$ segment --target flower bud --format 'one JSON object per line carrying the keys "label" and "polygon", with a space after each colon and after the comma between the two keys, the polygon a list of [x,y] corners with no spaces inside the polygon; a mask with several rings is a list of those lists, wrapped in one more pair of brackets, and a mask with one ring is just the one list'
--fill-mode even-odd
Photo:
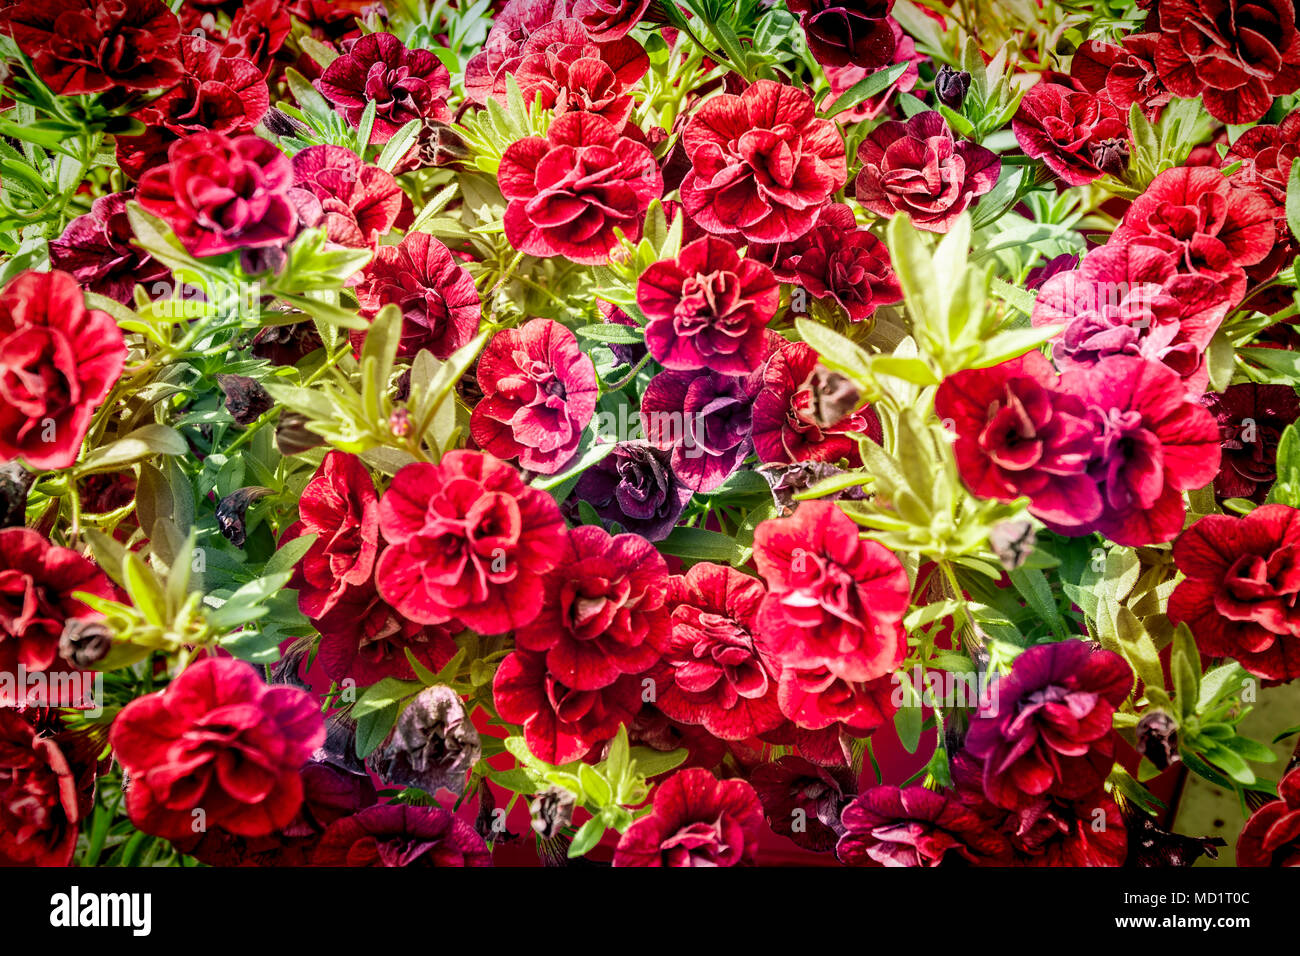
{"label": "flower bud", "polygon": [[958,71],[947,65],[943,65],[935,76],[934,87],[936,97],[940,103],[954,110],[960,109],[968,92],[972,78],[968,72]]}

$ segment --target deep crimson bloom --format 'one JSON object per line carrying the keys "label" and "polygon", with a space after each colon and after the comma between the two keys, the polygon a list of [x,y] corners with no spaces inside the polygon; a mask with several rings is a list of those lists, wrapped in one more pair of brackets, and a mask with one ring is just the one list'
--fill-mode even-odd
{"label": "deep crimson bloom", "polygon": [[1006,844],[999,834],[989,832],[977,814],[950,796],[919,786],[876,786],[859,795],[843,809],[841,819],[844,830],[836,847],[837,858],[848,866],[933,867],[951,861],[950,854],[955,854],[974,864],[1005,855]]}
{"label": "deep crimson bloom", "polygon": [[620,725],[631,722],[641,706],[641,684],[631,675],[620,676],[611,684],[596,690],[579,691],[565,685],[547,670],[545,653],[516,649],[503,660],[494,678],[493,694],[497,709],[503,719],[522,725],[528,750],[539,759],[554,764],[563,764],[584,757],[593,747],[614,737]]}
{"label": "deep crimson bloom", "polygon": [[400,804],[381,804],[339,819],[330,824],[321,837],[312,860],[313,866],[382,867],[446,867],[491,866],[491,856],[481,837],[472,826],[441,807]]}
{"label": "deep crimson bloom", "polygon": [[138,283],[149,289],[153,283],[169,274],[168,268],[130,242],[134,237],[126,212],[126,202],[131,193],[122,192],[97,197],[92,204],[91,211],[72,220],[59,238],[49,241],[51,267],[71,274],[86,291],[104,295],[124,304],[132,304],[134,286]]}
{"label": "deep crimson bloom", "polygon": [[[471,274],[459,264],[445,245],[427,233],[410,231],[396,246],[381,246],[373,259],[363,270],[355,290],[362,314],[372,319],[386,304],[397,304],[403,313],[402,333],[397,355],[413,358],[419,351],[427,349],[438,359],[446,359],[472,339],[478,330],[481,312],[481,302]],[[364,334],[353,332],[353,345],[359,350]]]}
{"label": "deep crimson bloom", "polygon": [[1108,96],[1080,92],[1055,83],[1039,82],[1025,93],[1012,125],[1017,140],[1028,157],[1041,158],[1048,168],[1070,187],[1084,185],[1107,173],[1119,177],[1126,171],[1129,149],[1127,121],[1112,104]]}
{"label": "deep crimson bloom", "polygon": [[774,832],[787,837],[800,847],[818,852],[834,849],[841,826],[840,811],[855,794],[857,785],[855,775],[846,768],[828,768],[817,766],[799,756],[787,755],[754,768],[749,779],[763,807],[767,822]]}
{"label": "deep crimson bloom", "polygon": [[764,521],[755,532],[754,561],[769,588],[757,620],[758,632],[782,666],[809,669],[823,667],[847,681],[869,681],[890,673],[904,659],[905,639],[901,623],[908,604],[910,589],[907,575],[897,558],[880,544],[859,538],[858,526],[832,502],[803,501],[791,517]]}
{"label": "deep crimson bloom", "polygon": [[40,735],[18,710],[0,707],[0,866],[71,866],[83,815],[78,775],[59,743],[51,737]]}
{"label": "deep crimson bloom", "polygon": [[668,568],[661,554],[645,539],[632,533],[612,536],[601,528],[585,524],[569,531],[560,561],[546,577],[544,605],[538,617],[515,631],[516,646],[529,651],[545,652],[547,673],[574,691],[597,690],[615,683],[623,674],[637,674],[655,665],[668,638],[669,618],[664,604],[668,589]]}
{"label": "deep crimson bloom", "polygon": [[269,92],[261,71],[249,60],[224,55],[220,46],[201,37],[185,34],[180,39],[181,61],[185,73],[178,84],[137,112],[137,117],[147,125],[161,127],[178,136],[208,131],[231,134],[251,131],[266,113],[269,105]]}
{"label": "deep crimson bloom", "polygon": [[62,271],[43,273],[25,271],[8,282],[0,293],[0,462],[19,458],[35,471],[66,468],[75,462],[96,407],[116,384],[125,363],[126,349],[122,333],[108,313],[86,308],[83,294],[73,277]]}
{"label": "deep crimson bloom", "polygon": [[292,22],[285,0],[252,0],[242,3],[232,17],[231,27],[227,33],[223,53],[226,57],[238,57],[251,61],[266,75],[271,66],[271,59],[283,46],[292,29]]}
{"label": "deep crimson bloom", "polygon": [[545,474],[557,473],[575,454],[583,432],[594,414],[598,394],[594,364],[580,349],[573,333],[552,319],[537,318],[518,328],[499,331],[486,347],[478,363],[477,378],[484,397],[474,409],[470,421],[471,433],[478,446],[502,459],[518,457],[522,467]]}
{"label": "deep crimson bloom", "polygon": [[513,247],[529,255],[544,257],[561,255],[581,264],[605,263],[619,242],[613,231],[618,227],[631,242],[639,239],[645,213],[651,201],[661,195],[664,184],[654,157],[645,145],[622,135],[611,122],[595,114],[569,113],[553,121],[546,138],[530,137],[514,142],[504,151],[497,180],[508,203],[504,219],[506,236]]}
{"label": "deep crimson bloom", "polygon": [[147,170],[139,181],[138,198],[145,210],[165,220],[192,255],[205,256],[281,244],[295,233],[298,220],[288,194],[294,172],[290,162],[275,145],[252,134],[229,138],[220,133],[196,133],[170,145],[167,164]]}
{"label": "deep crimson bloom", "polygon": [[671,634],[660,663],[649,672],[657,692],[653,704],[674,720],[703,727],[722,740],[742,740],[777,728],[784,720],[776,701],[776,686],[779,669],[755,629],[756,617],[766,590],[759,580],[729,567],[703,562],[693,565],[684,576],[674,576],[669,580],[667,606],[671,613]]}
{"label": "deep crimson bloom", "polygon": [[559,562],[564,548],[564,524],[555,501],[547,492],[526,486],[516,471],[490,455],[456,449],[445,454],[439,464],[412,463],[399,470],[380,502],[380,528],[389,545],[377,561],[376,578],[381,596],[404,616],[420,623],[441,624],[454,618],[483,634],[498,634],[526,624],[540,612],[543,592],[541,577]]}
{"label": "deep crimson bloom", "polygon": [[[1247,128],[1233,143],[1223,158],[1224,165],[1241,164],[1229,178],[1233,183],[1246,188],[1264,192],[1273,200],[1275,235],[1273,248],[1265,258],[1248,269],[1251,279],[1262,281],[1274,276],[1284,264],[1291,262],[1300,250],[1300,245],[1292,234],[1286,219],[1286,188],[1292,165],[1300,149],[1300,110],[1287,116],[1277,126],[1263,125]],[[1253,303],[1259,311],[1271,311],[1261,307],[1265,299]]]}
{"label": "deep crimson bloom", "polygon": [[759,262],[739,256],[734,246],[711,235],[686,245],[676,259],[653,263],[638,279],[637,304],[647,318],[645,335],[650,354],[668,370],[704,369],[738,375],[755,371],[767,355],[764,328],[775,314],[780,298],[780,288],[770,268]]}
{"label": "deep crimson bloom", "polygon": [[297,589],[300,609],[309,618],[317,619],[329,612],[349,590],[368,587],[379,550],[379,504],[370,473],[358,457],[338,451],[329,451],[298,499],[300,520],[285,530],[281,544],[303,535],[314,534],[316,538],[307,553],[295,567],[291,587]]}
{"label": "deep crimson bloom", "polygon": [[[898,94],[913,91],[919,80],[919,63],[926,58],[917,53],[914,40],[903,31],[901,26],[892,18],[886,18],[895,39],[895,49],[888,67],[902,63],[908,64],[905,70],[889,87],[852,108],[837,114],[836,120],[843,123],[875,119],[894,103]],[[830,90],[820,106],[823,111],[827,110],[837,98],[877,70],[854,65],[835,66],[822,63],[830,85]]]}
{"label": "deep crimson bloom", "polygon": [[290,193],[306,226],[323,226],[330,241],[353,247],[377,246],[379,239],[393,227],[402,209],[404,194],[391,174],[377,166],[366,164],[352,150],[332,145],[315,145],[296,153],[292,158],[293,188]]}
{"label": "deep crimson bloom", "polygon": [[620,524],[624,529],[641,535],[651,541],[661,540],[669,534],[692,496],[692,490],[675,475],[670,465],[670,455],[647,442],[627,441],[620,443],[596,464],[584,471],[574,490],[573,500],[588,502],[602,519]]}
{"label": "deep crimson bloom", "polygon": [[253,666],[232,658],[206,658],[190,666],[164,689],[131,701],[115,718],[109,735],[114,754],[130,777],[126,804],[133,824],[142,831],[169,839],[181,839],[195,833],[198,809],[207,828],[219,827],[237,836],[263,836],[283,827],[295,817],[303,801],[303,784],[298,771],[325,739],[325,726],[316,700],[305,691],[285,685],[267,687]]}
{"label": "deep crimson bloom", "polygon": [[1294,768],[1284,775],[1278,785],[1279,799],[1266,803],[1253,813],[1244,826],[1238,838],[1236,850],[1236,865],[1248,867],[1287,867],[1300,866],[1300,768]]}
{"label": "deep crimson bloom", "polygon": [[373,145],[386,143],[411,120],[433,119],[445,122],[451,119],[446,100],[449,93],[449,72],[435,54],[427,50],[409,50],[395,35],[380,32],[360,37],[327,67],[315,85],[353,127],[357,127],[368,103],[375,102],[376,110],[370,140]]}
{"label": "deep crimson bloom", "polygon": [[1173,254],[1139,243],[1108,243],[1089,252],[1078,269],[1053,277],[1043,285],[1034,304],[1033,325],[1065,325],[1053,344],[1053,359],[1060,370],[1091,367],[1109,355],[1131,355],[1164,364],[1179,375],[1190,398],[1200,398],[1209,383],[1209,371],[1204,354],[1230,305],[1218,285],[1204,275],[1180,273]]}
{"label": "deep crimson bloom", "polygon": [[1289,680],[1300,675],[1300,610],[1296,609],[1300,592],[1300,511],[1280,503],[1259,507],[1245,516],[1209,515],[1197,521],[1174,541],[1174,561],[1187,577],[1175,589],[1169,600],[1168,613],[1171,623],[1187,622],[1206,656],[1232,656],[1253,674],[1272,680]]}
{"label": "deep crimson bloom", "polygon": [[1160,33],[1132,33],[1121,38],[1119,46],[1091,39],[1080,46],[1071,61],[1071,79],[1093,94],[1104,92],[1122,117],[1126,117],[1133,103],[1138,104],[1148,119],[1154,119],[1172,97],[1160,78],[1155,63],[1155,52],[1160,39]]}
{"label": "deep crimson bloom", "polygon": [[761,375],[732,376],[706,370],[662,372],[651,379],[642,397],[640,411],[642,426],[648,441],[661,449],[669,451],[672,470],[683,485],[695,491],[713,491],[736,471],[752,449],[751,431],[754,395],[761,385]]}
{"label": "deep crimson bloom", "polygon": [[9,34],[32,63],[36,72],[54,93],[65,97],[114,89],[147,90],[171,88],[183,75],[178,46],[180,23],[163,0],[28,0],[11,5],[0,16],[0,27]]}
{"label": "deep crimson bloom", "polygon": [[863,434],[878,443],[882,435],[879,420],[870,406],[854,411],[857,404],[856,391],[846,397],[846,380],[821,366],[818,354],[804,342],[786,344],[772,355],[763,371],[763,387],[755,400],[752,431],[755,450],[762,462],[836,461],[846,458],[852,466],[861,463],[857,443],[850,433]]}
{"label": "deep crimson bloom", "polygon": [[1220,432],[1222,459],[1221,470],[1215,478],[1215,491],[1221,498],[1247,498],[1261,505],[1276,478],[1276,460],[1278,443],[1285,428],[1300,418],[1300,399],[1291,385],[1265,385],[1246,382],[1230,386],[1223,394],[1206,394],[1204,402],[1216,419]]}
{"label": "deep crimson bloom", "polygon": [[750,242],[782,242],[798,238],[815,225],[830,196],[844,186],[847,176],[844,143],[834,123],[816,118],[813,101],[806,92],[768,80],[758,80],[738,95],[724,94],[707,99],[698,107],[682,132],[682,143],[692,166],[681,185],[683,210],[705,231],[719,235],[740,234]]}
{"label": "deep crimson bloom", "polygon": [[918,229],[945,233],[972,201],[991,190],[999,178],[1000,166],[996,154],[969,141],[956,141],[941,113],[927,110],[904,121],[888,121],[876,127],[859,148],[858,159],[863,164],[855,183],[856,198],[868,210],[887,219],[905,211]]}
{"label": "deep crimson bloom", "polygon": [[625,36],[645,15],[651,0],[577,0],[573,8],[573,15],[581,20],[582,24],[593,39],[606,41]]}
{"label": "deep crimson bloom", "polygon": [[[824,664],[813,667],[783,666],[776,698],[783,714],[798,728],[805,731],[843,733],[861,738],[890,722],[898,709],[894,701],[895,682],[892,673],[866,681],[845,680]],[[806,757],[820,763],[826,763],[822,758],[811,755],[807,747],[801,747]],[[836,763],[842,762],[843,757],[836,754]]]}
{"label": "deep crimson bloom", "polygon": [[1160,38],[1154,55],[1160,78],[1175,96],[1193,98],[1200,96],[1210,115],[1227,124],[1246,124],[1260,119],[1271,105],[1274,97],[1289,94],[1300,88],[1300,39],[1292,0],[1162,0],[1159,9]]}
{"label": "deep crimson bloom", "polygon": [[676,773],[659,784],[654,791],[652,812],[634,822],[623,834],[616,848],[613,863],[615,867],[634,866],[731,866],[753,863],[762,825],[762,808],[752,787],[742,780],[718,780],[705,769],[691,768]]}
{"label": "deep crimson bloom", "polygon": [[1073,801],[1099,789],[1112,768],[1114,756],[1113,715],[1133,687],[1133,673],[1122,657],[1080,639],[1032,646],[1016,656],[1010,673],[993,681],[972,718],[965,745],[970,754],[984,761],[982,782],[986,797],[997,806],[1019,810],[1045,794]]}
{"label": "deep crimson bloom", "polygon": [[895,51],[896,39],[889,16],[892,0],[790,0],[789,9],[799,17],[811,53],[819,63],[834,66],[852,65],[874,71],[889,64]]}
{"label": "deep crimson bloom", "polygon": [[466,62],[464,82],[466,97],[481,105],[485,104],[492,92],[496,77],[505,69],[517,66],[523,45],[531,34],[551,22],[568,17],[572,0],[510,0],[494,18],[483,49]]}

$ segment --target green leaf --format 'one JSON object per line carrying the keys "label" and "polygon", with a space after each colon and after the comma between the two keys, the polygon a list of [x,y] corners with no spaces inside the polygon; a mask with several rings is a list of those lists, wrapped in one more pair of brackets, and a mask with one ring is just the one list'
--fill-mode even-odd
{"label": "green leaf", "polygon": [[899,63],[877,72],[856,83],[837,98],[825,112],[821,114],[823,118],[830,118],[840,113],[854,108],[871,97],[883,92],[902,76],[908,67],[908,63]]}
{"label": "green leaf", "polygon": [[186,455],[189,450],[188,444],[180,433],[170,427],[159,424],[148,424],[134,430],[124,437],[93,450],[76,470],[83,472],[118,470],[124,466],[155,455]]}
{"label": "green leaf", "polygon": [[677,527],[664,539],[656,543],[658,548],[663,553],[694,561],[705,561],[719,563],[730,563],[737,555],[737,543],[730,537],[720,533],[701,528]]}
{"label": "green leaf", "polygon": [[605,832],[606,826],[602,818],[598,815],[591,818],[581,827],[575,835],[567,853],[568,858],[572,859],[583,856],[599,843]]}
{"label": "green leaf", "polygon": [[599,323],[579,327],[574,330],[577,336],[606,344],[644,344],[644,335],[641,329],[616,323]]}
{"label": "green leaf", "polygon": [[1294,422],[1285,429],[1279,441],[1276,456],[1276,480],[1268,495],[1267,503],[1280,503],[1300,508],[1300,430]]}
{"label": "green leaf", "polygon": [[400,128],[385,145],[376,161],[376,165],[390,173],[407,154],[418,138],[423,121],[416,119],[410,121]]}
{"label": "green leaf", "polygon": [[1285,206],[1286,217],[1289,229],[1294,237],[1300,238],[1300,164],[1293,164],[1288,179]]}
{"label": "green leaf", "polygon": [[266,563],[263,569],[263,574],[269,576],[277,575],[290,572],[307,552],[318,537],[316,533],[308,533],[293,539],[279,548]]}
{"label": "green leaf", "polygon": [[685,749],[678,749],[667,752],[659,751],[646,747],[633,747],[630,753],[630,758],[636,772],[648,778],[652,778],[668,772],[680,766],[689,757],[689,752]]}
{"label": "green leaf", "polygon": [[398,703],[391,703],[380,709],[366,713],[357,720],[355,747],[357,756],[363,759],[367,757],[384,742],[395,723],[399,713]]}
{"label": "green leaf", "polygon": [[895,676],[903,690],[903,702],[894,719],[895,728],[901,744],[908,753],[915,753],[919,746],[922,729],[923,717],[920,699],[908,675],[901,671]]}
{"label": "green leaf", "polygon": [[1199,651],[1187,623],[1181,622],[1174,631],[1171,670],[1174,683],[1175,701],[1183,718],[1193,715],[1199,698],[1199,686],[1201,670]]}

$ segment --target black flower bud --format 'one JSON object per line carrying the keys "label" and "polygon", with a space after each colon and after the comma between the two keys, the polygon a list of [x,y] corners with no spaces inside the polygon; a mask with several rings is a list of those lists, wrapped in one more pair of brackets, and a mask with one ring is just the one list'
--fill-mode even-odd
{"label": "black flower bud", "polygon": [[224,537],[237,547],[242,548],[245,542],[247,530],[245,520],[248,507],[255,501],[271,493],[271,489],[258,486],[251,486],[237,490],[220,501],[216,509],[215,515],[219,530]]}
{"label": "black flower bud", "polygon": [[297,455],[324,444],[324,439],[307,427],[309,419],[299,413],[285,412],[280,415],[276,425],[275,442],[278,451],[285,456]]}
{"label": "black flower bud", "polygon": [[940,103],[954,110],[960,109],[968,92],[972,78],[968,72],[954,70],[951,66],[945,65],[940,68],[935,78],[934,85],[935,96]]}
{"label": "black flower bud", "polygon": [[856,409],[861,401],[861,394],[855,383],[847,377],[837,372],[826,369],[819,365],[815,369],[807,381],[813,397],[812,414],[813,420],[823,428],[833,427]]}
{"label": "black flower bud", "polygon": [[1150,761],[1158,770],[1163,770],[1180,759],[1177,751],[1178,745],[1178,725],[1172,717],[1162,711],[1154,710],[1145,714],[1139,721],[1136,728],[1136,742],[1138,751]]}
{"label": "black flower bud", "polygon": [[22,527],[26,521],[26,507],[29,491],[35,480],[36,476],[25,469],[17,462],[10,462],[0,466],[0,527]]}
{"label": "black flower bud", "polygon": [[250,424],[273,407],[274,401],[266,390],[255,380],[247,376],[228,374],[216,375],[216,380],[225,395],[225,407],[237,424],[244,425]]}
{"label": "black flower bud", "polygon": [[1127,139],[1116,137],[1090,144],[1090,154],[1094,166],[1103,172],[1115,177],[1121,177],[1127,169],[1130,150]]}
{"label": "black flower bud", "polygon": [[431,795],[444,788],[458,795],[464,792],[467,774],[482,755],[480,738],[465,710],[463,700],[450,688],[439,684],[421,691],[402,713],[384,746],[367,760],[368,766],[387,784],[418,787]]}

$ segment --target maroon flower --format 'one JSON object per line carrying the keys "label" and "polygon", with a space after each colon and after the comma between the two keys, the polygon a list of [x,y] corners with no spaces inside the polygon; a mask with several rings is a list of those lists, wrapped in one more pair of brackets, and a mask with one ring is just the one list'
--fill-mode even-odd
{"label": "maroon flower", "polygon": [[709,236],[686,245],[676,260],[656,262],[641,275],[637,287],[637,304],[648,319],[644,334],[651,355],[667,369],[681,370],[702,369],[737,375],[755,371],[767,355],[765,327],[775,314],[780,298],[780,289],[770,268],[758,262],[740,257],[731,243]]}
{"label": "maroon flower", "polygon": [[595,372],[591,359],[580,350],[573,333],[553,320],[537,318],[520,327],[499,332],[486,347],[478,363],[477,378],[484,395],[470,417],[471,434],[478,446],[502,459],[518,457],[522,467],[545,474],[557,473],[575,454],[583,432],[593,416],[598,395]]}
{"label": "maroon flower", "polygon": [[125,364],[126,348],[122,333],[108,313],[86,308],[83,294],[73,277],[62,271],[43,273],[26,271],[13,278],[0,292],[0,462],[19,458],[32,470],[64,469],[75,462],[95,409],[115,385]]}
{"label": "maroon flower", "polygon": [[606,41],[625,36],[645,16],[651,0],[577,0],[573,9],[573,15],[581,20],[582,24],[593,39]]}
{"label": "maroon flower", "polygon": [[290,194],[306,226],[323,226],[329,240],[350,247],[376,247],[380,238],[392,228],[402,209],[404,195],[392,175],[379,167],[366,164],[351,150],[334,145],[318,145],[309,147],[295,154],[292,160],[293,188]]}
{"label": "maroon flower", "polygon": [[206,658],[190,666],[164,689],[129,702],[113,722],[109,738],[116,757],[128,774],[127,809],[136,828],[169,839],[180,839],[216,826],[238,836],[263,836],[287,825],[298,812],[304,798],[300,769],[325,739],[325,726],[314,697],[300,689],[284,685],[267,687],[250,664],[230,658]]}
{"label": "maroon flower", "polygon": [[1017,140],[1028,157],[1038,158],[1067,185],[1076,186],[1084,185],[1106,174],[1118,177],[1126,173],[1129,150],[1127,121],[1106,96],[1077,91],[1054,83],[1040,82],[1026,91],[1012,125]]}
{"label": "maroon flower", "polygon": [[1300,611],[1296,610],[1300,589],[1300,511],[1280,503],[1258,507],[1244,518],[1212,514],[1200,519],[1176,539],[1173,560],[1186,577],[1175,589],[1169,600],[1168,613],[1171,623],[1188,623],[1204,655],[1234,657],[1249,671],[1266,679],[1284,681],[1300,675]]}
{"label": "maroon flower", "polygon": [[248,60],[224,55],[220,46],[200,37],[187,34],[180,38],[181,61],[185,73],[178,84],[137,112],[137,117],[149,126],[161,127],[178,136],[201,132],[234,133],[249,132],[259,123],[269,107],[269,92],[261,71]]}
{"label": "maroon flower", "polygon": [[933,867],[951,861],[954,853],[972,863],[979,863],[1005,854],[1006,843],[998,834],[989,832],[978,815],[950,796],[919,786],[876,786],[862,793],[843,809],[841,819],[844,831],[835,847],[838,859],[848,866]]}
{"label": "maroon flower", "polygon": [[148,291],[152,284],[168,275],[170,270],[130,242],[134,237],[126,211],[126,201],[131,195],[128,191],[98,197],[94,200],[90,212],[73,219],[60,237],[48,243],[51,267],[71,274],[86,291],[100,294],[124,304],[132,305],[134,285],[141,283]]}
{"label": "maroon flower", "polygon": [[1279,799],[1268,802],[1255,811],[1247,821],[1238,838],[1236,854],[1236,865],[1247,867],[1287,867],[1300,866],[1300,767],[1285,774],[1278,785]]}
{"label": "maroon flower", "polygon": [[892,0],[790,0],[789,9],[799,17],[811,53],[820,64],[836,66],[852,65],[874,71],[889,64],[896,48],[896,36],[891,27],[889,16]]}
{"label": "maroon flower", "polygon": [[863,165],[855,184],[857,200],[868,210],[887,219],[906,211],[916,228],[945,233],[972,201],[991,190],[999,177],[1000,167],[996,154],[969,141],[957,141],[940,113],[928,110],[905,121],[888,121],[875,128],[859,148],[858,159]]}
{"label": "maroon flower", "polygon": [[251,0],[240,5],[232,18],[231,27],[227,33],[222,55],[229,57],[239,57],[252,62],[265,74],[270,70],[272,57],[281,50],[292,29],[292,22],[285,0]]}
{"label": "maroon flower", "polygon": [[71,866],[83,815],[77,774],[57,740],[40,735],[18,710],[0,707],[0,866]]}
{"label": "maroon flower", "polygon": [[546,138],[531,137],[511,143],[502,158],[497,177],[502,193],[509,202],[505,214],[505,234],[512,246],[527,254],[542,257],[562,255],[581,264],[602,264],[617,246],[616,227],[632,242],[640,238],[644,215],[651,201],[662,194],[663,181],[653,155],[645,145],[621,135],[618,128],[602,117],[585,113],[568,113],[553,121]]}
{"label": "maroon flower", "polygon": [[640,412],[642,427],[648,440],[658,448],[669,451],[672,470],[683,485],[695,491],[708,492],[720,486],[735,472],[752,449],[751,431],[754,395],[762,383],[759,374],[742,377],[699,370],[662,372],[651,379],[642,397]]}
{"label": "maroon flower", "polygon": [[768,80],[758,80],[738,95],[722,94],[702,102],[682,132],[682,142],[692,168],[681,184],[681,200],[686,213],[707,232],[719,235],[739,234],[751,242],[782,242],[798,238],[815,225],[830,196],[844,186],[847,176],[844,145],[835,123],[816,118],[812,99],[806,92]]}
{"label": "maroon flower", "polygon": [[1203,401],[1216,419],[1220,432],[1222,455],[1221,469],[1215,480],[1215,491],[1221,498],[1247,498],[1261,505],[1276,478],[1277,448],[1282,432],[1300,417],[1300,402],[1293,387],[1286,385],[1263,385],[1247,382],[1230,386],[1223,394],[1208,394]]}
{"label": "maroon flower", "polygon": [[312,862],[314,866],[381,867],[446,867],[491,866],[491,856],[482,839],[472,826],[441,807],[383,803],[334,821],[320,838]]}
{"label": "maroon flower", "polygon": [[[1249,127],[1233,143],[1223,158],[1224,165],[1241,164],[1229,178],[1234,184],[1265,193],[1273,200],[1275,235],[1274,246],[1265,258],[1247,270],[1251,278],[1262,281],[1275,276],[1282,266],[1292,261],[1300,250],[1300,245],[1292,234],[1286,219],[1286,187],[1293,163],[1300,149],[1300,112],[1293,112],[1275,126],[1265,125]],[[1263,299],[1254,303],[1257,310],[1270,311],[1262,307]]]}
{"label": "maroon flower", "polygon": [[375,102],[376,110],[370,140],[372,144],[385,144],[408,122],[419,119],[451,120],[446,101],[449,92],[449,74],[435,54],[427,50],[408,50],[396,36],[388,33],[373,33],[357,39],[327,67],[315,85],[353,127],[357,127],[368,103]]}
{"label": "maroon flower", "polygon": [[389,545],[377,561],[376,578],[381,596],[404,616],[419,623],[440,624],[455,619],[484,634],[498,634],[526,624],[540,613],[543,593],[541,577],[558,563],[564,550],[563,520],[553,498],[547,492],[525,486],[518,472],[493,457],[472,451],[452,450],[438,464],[412,463],[399,470],[380,502],[380,528]]}
{"label": "maroon flower", "polygon": [[[878,117],[894,102],[898,94],[913,91],[919,80],[919,64],[926,58],[917,52],[914,41],[894,19],[887,18],[895,41],[895,50],[887,67],[903,63],[909,64],[905,70],[889,87],[852,108],[837,114],[837,121],[843,123],[858,122]],[[822,63],[831,89],[821,104],[822,111],[829,109],[836,99],[877,70],[854,65],[835,66]]]}
{"label": "maroon flower", "polygon": [[1119,46],[1094,40],[1087,41],[1078,48],[1071,62],[1071,79],[1093,94],[1104,92],[1122,117],[1126,117],[1132,105],[1137,102],[1148,119],[1154,119],[1172,97],[1160,78],[1155,63],[1155,52],[1160,40],[1160,33],[1134,33],[1121,38]]}
{"label": "maroon flower", "polygon": [[571,0],[510,0],[494,18],[483,49],[466,62],[464,82],[467,97],[480,105],[485,105],[493,90],[495,79],[504,69],[517,67],[523,45],[532,33],[552,22],[567,17],[571,6]]}
{"label": "maroon flower", "polygon": [[763,807],[768,824],[774,832],[787,837],[800,847],[818,852],[829,851],[835,847],[842,825],[840,821],[841,810],[855,794],[857,786],[854,773],[846,769],[819,767],[798,756],[788,755],[754,769],[749,779]]}
{"label": "maroon flower", "polygon": [[623,834],[616,849],[613,863],[615,867],[633,866],[731,866],[753,863],[762,825],[762,808],[751,785],[741,780],[718,780],[705,769],[693,768],[680,771],[659,784],[654,793],[652,812],[634,822]]}
{"label": "maroon flower", "polygon": [[193,256],[210,256],[235,251],[278,245],[294,235],[298,221],[288,195],[293,173],[289,160],[271,143],[251,134],[229,138],[220,133],[197,133],[173,143],[168,152],[168,164],[148,170],[140,180],[138,198],[145,210],[165,220]]}
{"label": "maroon flower", "polygon": [[37,74],[57,95],[70,96],[114,89],[147,90],[171,88],[183,75],[178,46],[180,23],[163,0],[28,0],[10,5],[0,16],[0,27],[9,34],[32,63]]}
{"label": "maroon flower", "polygon": [[590,504],[602,519],[620,524],[624,529],[641,535],[651,541],[660,541],[669,534],[692,496],[692,490],[677,477],[671,467],[669,454],[646,442],[627,441],[618,443],[613,451],[583,473],[574,490],[573,498]]}
{"label": "maroon flower", "polygon": [[381,597],[373,581],[367,580],[363,586],[348,588],[330,610],[312,622],[321,635],[318,659],[326,676],[335,681],[352,680],[359,686],[367,686],[387,677],[408,680],[416,680],[416,674],[407,656],[407,650],[430,672],[437,673],[456,655],[457,647],[451,635],[460,627],[455,621],[438,625],[423,625],[405,618]]}

